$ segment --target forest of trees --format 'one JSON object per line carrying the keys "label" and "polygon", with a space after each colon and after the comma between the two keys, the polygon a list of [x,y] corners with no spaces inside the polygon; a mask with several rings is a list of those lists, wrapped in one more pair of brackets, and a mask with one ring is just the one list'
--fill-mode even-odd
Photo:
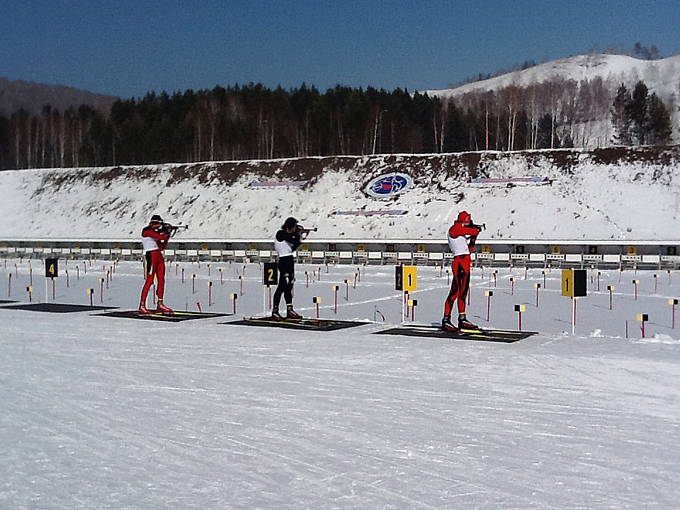
{"label": "forest of trees", "polygon": [[622,145],[655,145],[668,143],[672,135],[672,124],[669,112],[661,99],[654,93],[649,95],[647,86],[641,81],[636,84],[631,94],[623,83],[619,88],[612,106],[612,121],[615,131],[615,140]]}
{"label": "forest of trees", "polygon": [[631,93],[622,85],[614,98],[602,79],[583,82],[556,80],[523,88],[512,86],[501,90],[467,95],[453,101],[398,89],[390,92],[369,88],[365,90],[338,86],[323,93],[305,85],[293,90],[269,89],[259,84],[171,94],[148,94],[139,100],[118,100],[106,114],[86,106],[59,111],[46,105],[38,116],[20,110],[8,117],[0,116],[0,169],[100,166],[340,155],[362,155],[386,153],[430,153],[487,150],[513,150],[587,146],[603,121],[611,119],[615,132],[600,144],[664,144],[670,142],[672,130],[668,109],[656,94],[649,95],[646,86],[641,81]]}

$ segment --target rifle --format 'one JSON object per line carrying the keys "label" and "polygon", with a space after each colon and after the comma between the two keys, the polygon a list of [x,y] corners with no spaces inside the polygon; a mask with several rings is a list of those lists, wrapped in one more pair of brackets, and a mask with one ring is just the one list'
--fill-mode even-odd
{"label": "rifle", "polygon": [[300,225],[297,225],[297,230],[301,235],[302,236],[306,237],[310,232],[317,232],[319,228],[315,227],[307,229]]}
{"label": "rifle", "polygon": [[470,227],[478,229],[481,233],[481,231],[486,229],[486,225],[485,223],[481,224],[475,224],[471,221],[469,225]]}
{"label": "rifle", "polygon": [[189,226],[187,225],[173,225],[169,223],[165,222],[163,222],[161,227],[162,231],[166,232],[167,233],[169,237],[173,237],[177,232],[177,231],[181,229],[184,230],[188,230]]}

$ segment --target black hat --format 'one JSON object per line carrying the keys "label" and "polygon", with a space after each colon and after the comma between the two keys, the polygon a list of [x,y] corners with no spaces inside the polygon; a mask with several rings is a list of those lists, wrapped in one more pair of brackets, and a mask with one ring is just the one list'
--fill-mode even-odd
{"label": "black hat", "polygon": [[283,227],[285,229],[293,229],[297,228],[297,221],[294,217],[290,217],[285,220]]}
{"label": "black hat", "polygon": [[151,218],[150,223],[163,223],[163,221],[160,215],[156,214],[154,214]]}

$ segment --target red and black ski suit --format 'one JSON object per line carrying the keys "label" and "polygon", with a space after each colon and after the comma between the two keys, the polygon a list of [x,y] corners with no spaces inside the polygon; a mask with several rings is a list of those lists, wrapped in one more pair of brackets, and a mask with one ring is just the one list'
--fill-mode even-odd
{"label": "red and black ski suit", "polygon": [[463,223],[456,221],[450,228],[448,232],[448,240],[449,246],[453,254],[451,269],[452,269],[452,282],[449,294],[445,302],[444,313],[444,317],[450,317],[453,307],[457,304],[458,314],[464,314],[466,309],[466,298],[469,290],[470,276],[470,253],[473,251],[476,240],[480,230],[478,228],[466,226]]}
{"label": "red and black ski suit", "polygon": [[145,269],[145,280],[141,294],[140,303],[146,303],[147,294],[156,277],[157,283],[156,292],[158,300],[162,302],[164,293],[164,281],[165,269],[162,251],[167,245],[169,238],[168,233],[161,229],[156,229],[150,226],[146,226],[142,231],[142,242],[145,255],[144,261]]}

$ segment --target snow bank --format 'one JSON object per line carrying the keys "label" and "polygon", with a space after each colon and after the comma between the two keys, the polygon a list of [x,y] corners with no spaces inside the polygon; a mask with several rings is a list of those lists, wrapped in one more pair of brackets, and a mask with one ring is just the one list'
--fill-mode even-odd
{"label": "snow bank", "polygon": [[[153,166],[62,169],[35,169],[0,172],[0,239],[63,238],[134,239],[153,212],[169,220],[189,224],[191,239],[269,239],[285,217],[294,215],[306,226],[317,226],[320,239],[440,239],[461,208],[469,211],[476,222],[487,224],[487,239],[595,240],[658,241],[677,239],[680,202],[678,165],[680,148],[668,148],[537,151],[506,153],[491,152],[436,155],[389,155],[161,165]],[[414,179],[408,191],[386,199],[375,199],[364,192],[367,184],[373,178],[389,172],[404,172]],[[505,178],[530,176],[547,177],[551,184],[514,183],[486,185],[467,183],[471,177]],[[310,180],[306,186],[252,188],[249,183]],[[397,216],[333,213],[376,210],[402,210],[408,213]]]}

